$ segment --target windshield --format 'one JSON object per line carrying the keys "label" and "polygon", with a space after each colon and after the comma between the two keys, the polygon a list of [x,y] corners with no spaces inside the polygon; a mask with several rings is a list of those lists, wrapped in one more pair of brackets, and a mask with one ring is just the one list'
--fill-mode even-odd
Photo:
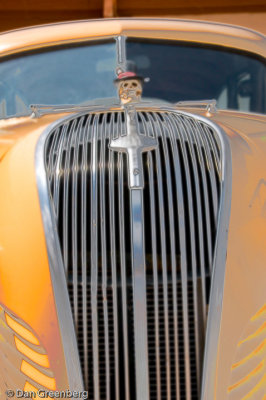
{"label": "windshield", "polygon": [[18,114],[25,114],[29,113],[29,105],[34,104],[56,105],[65,104],[80,104],[97,98],[112,97],[116,96],[116,89],[113,83],[115,78],[116,62],[116,42],[110,42],[94,43],[91,45],[56,47],[52,49],[40,52],[31,52],[19,57],[14,57],[6,60],[0,63],[0,113],[3,117]]}
{"label": "windshield", "polygon": [[[127,38],[126,43],[126,57],[137,73],[145,79],[143,90],[143,97],[166,100],[174,103],[178,101],[216,99],[219,108],[265,113],[265,79],[266,75],[265,60],[254,55],[219,47],[170,41],[156,41]],[[95,99],[117,97],[116,88],[114,82],[117,65],[117,51],[116,40],[77,45],[58,46],[48,49],[24,53],[20,56],[5,58],[0,63],[0,118],[16,115],[29,114],[29,106],[33,104],[54,105],[70,104],[75,105],[86,104]]]}
{"label": "windshield", "polygon": [[181,43],[128,40],[127,47],[127,58],[135,62],[137,66],[139,74],[150,79],[144,87],[143,95],[150,97],[159,97],[171,102],[195,100],[217,99],[218,108],[265,113],[265,81],[266,75],[265,60],[260,60],[248,54],[217,48],[200,45]]}

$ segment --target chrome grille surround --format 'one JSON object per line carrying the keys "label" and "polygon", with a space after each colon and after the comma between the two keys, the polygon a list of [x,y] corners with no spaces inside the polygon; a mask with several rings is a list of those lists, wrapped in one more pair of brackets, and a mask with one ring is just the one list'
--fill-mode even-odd
{"label": "chrome grille surround", "polygon": [[[143,135],[157,138],[159,147],[143,155],[145,189],[129,190],[126,155],[113,152],[107,147],[109,140],[125,133],[124,110],[102,110],[84,113],[65,119],[50,129],[42,143],[53,223],[57,226],[78,342],[85,386],[89,391],[91,399],[177,399],[200,399],[203,352],[210,279],[214,279],[213,269],[217,258],[225,259],[225,254],[218,254],[217,234],[223,235],[223,253],[226,248],[226,226],[229,216],[221,223],[219,217],[224,211],[225,198],[230,202],[230,189],[225,197],[225,187],[230,187],[230,153],[225,135],[213,124],[206,119],[164,107],[160,109],[138,105],[138,126]],[[136,350],[136,307],[137,303],[136,290],[144,301],[147,321],[142,328],[147,330],[147,336],[143,343],[143,360],[148,376],[142,387],[146,387],[146,394],[136,392],[136,383],[145,375],[140,367]],[[144,259],[141,281],[136,280],[135,270],[141,263]],[[140,245],[142,253],[140,260],[133,256],[134,250],[138,252],[138,236],[142,238]],[[209,367],[210,350],[207,342],[205,364],[205,373]],[[219,325],[216,320],[217,340]]]}

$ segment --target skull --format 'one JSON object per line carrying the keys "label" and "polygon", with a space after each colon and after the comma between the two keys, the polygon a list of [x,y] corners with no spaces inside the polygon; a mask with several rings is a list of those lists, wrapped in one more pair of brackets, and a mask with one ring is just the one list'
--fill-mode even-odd
{"label": "skull", "polygon": [[118,93],[122,103],[126,103],[134,101],[139,101],[142,93],[142,86],[140,80],[136,79],[129,79],[125,80],[121,80],[118,84]]}

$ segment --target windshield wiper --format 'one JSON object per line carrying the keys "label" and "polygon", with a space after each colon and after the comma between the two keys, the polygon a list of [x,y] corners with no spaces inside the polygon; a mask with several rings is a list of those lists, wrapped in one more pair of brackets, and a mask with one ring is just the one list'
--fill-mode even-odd
{"label": "windshield wiper", "polygon": [[[88,110],[90,111],[99,110],[99,108],[112,108],[121,107],[121,101],[117,98],[98,98],[100,99],[95,99],[85,103],[73,105],[65,104],[58,105],[54,105],[34,104],[30,105],[31,115],[32,118],[38,118],[46,114],[52,114],[70,112],[80,112]],[[167,101],[155,98],[143,98],[141,104],[154,104],[161,103],[169,105],[174,105]]]}
{"label": "windshield wiper", "polygon": [[211,99],[209,100],[200,100],[184,101],[180,101],[175,104],[178,108],[194,108],[206,110],[207,112],[214,113],[217,111],[217,102],[215,99]]}
{"label": "windshield wiper", "polygon": [[111,106],[115,107],[120,105],[119,99],[115,98],[100,98],[102,99],[97,99],[81,104],[72,105],[66,104],[54,105],[34,104],[30,105],[31,115],[32,118],[38,118],[43,115],[48,114],[70,112],[75,112],[84,111],[90,109],[90,110],[99,109],[99,107],[111,107]]}

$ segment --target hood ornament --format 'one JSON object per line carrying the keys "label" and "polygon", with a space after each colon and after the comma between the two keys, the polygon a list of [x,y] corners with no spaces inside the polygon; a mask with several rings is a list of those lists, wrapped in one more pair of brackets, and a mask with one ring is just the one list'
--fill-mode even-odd
{"label": "hood ornament", "polygon": [[134,102],[138,102],[141,100],[142,90],[143,78],[139,76],[137,76],[135,72],[129,71],[125,71],[127,72],[120,72],[115,82],[116,85],[118,90],[118,94],[121,101],[121,104],[126,104]]}
{"label": "hood ornament", "polygon": [[135,104],[141,101],[143,78],[136,75],[136,73],[131,71],[123,72],[122,71],[118,74],[118,78],[114,81],[118,89],[118,93],[121,100],[121,104],[125,112],[126,129],[127,135],[122,135],[122,131],[118,138],[112,139],[109,145],[110,150],[126,153],[128,160],[128,167],[129,185],[130,189],[139,189],[144,187],[142,153],[156,149],[158,145],[157,139],[151,137],[139,132],[138,116],[135,108]]}

